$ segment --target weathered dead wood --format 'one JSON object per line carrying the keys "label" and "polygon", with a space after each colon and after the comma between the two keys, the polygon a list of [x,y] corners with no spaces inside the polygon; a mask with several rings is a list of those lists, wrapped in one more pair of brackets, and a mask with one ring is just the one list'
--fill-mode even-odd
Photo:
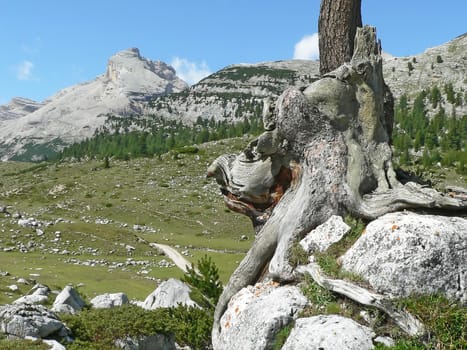
{"label": "weathered dead wood", "polygon": [[249,216],[252,220],[257,236],[246,256],[232,275],[217,304],[214,319],[213,338],[219,333],[219,321],[231,297],[245,286],[256,283],[264,268],[268,266],[269,277],[281,282],[294,280],[293,268],[289,262],[289,255],[292,245],[317,226],[323,223],[332,215],[344,216],[348,213],[367,219],[373,219],[390,212],[406,209],[433,209],[458,215],[467,212],[467,201],[465,196],[444,195],[432,189],[410,182],[403,184],[397,179],[392,163],[392,151],[390,145],[390,128],[392,117],[385,112],[385,101],[387,97],[382,71],[381,46],[372,27],[364,27],[357,30],[354,54],[350,63],[346,63],[301,91],[289,88],[274,102],[274,109],[271,114],[271,102],[267,101],[263,117],[267,130],[254,141],[240,155],[224,155],[215,160],[208,170],[208,175],[214,177],[219,185],[229,208]]}
{"label": "weathered dead wood", "polygon": [[335,293],[343,295],[361,304],[374,307],[384,312],[406,333],[411,336],[420,336],[425,333],[425,329],[424,325],[407,311],[396,308],[390,300],[384,296],[370,291],[345,280],[332,279],[325,276],[317,263],[310,263],[307,265],[301,265],[296,268],[295,272],[303,275],[307,274],[320,286]]}

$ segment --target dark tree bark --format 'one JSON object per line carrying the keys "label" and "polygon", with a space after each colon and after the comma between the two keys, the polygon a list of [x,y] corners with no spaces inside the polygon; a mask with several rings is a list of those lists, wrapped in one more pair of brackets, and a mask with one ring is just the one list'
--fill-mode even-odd
{"label": "dark tree bark", "polygon": [[354,40],[357,27],[362,27],[361,8],[361,0],[322,0],[318,24],[319,38],[320,64],[320,74],[323,75],[337,68],[345,62],[349,62],[352,57],[354,49]]}

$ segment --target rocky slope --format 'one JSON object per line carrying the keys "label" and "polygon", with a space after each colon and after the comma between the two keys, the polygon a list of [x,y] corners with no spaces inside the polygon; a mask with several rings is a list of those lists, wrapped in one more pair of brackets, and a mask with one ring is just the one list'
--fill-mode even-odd
{"label": "rocky slope", "polygon": [[466,85],[467,81],[466,77],[467,63],[467,32],[446,43],[436,47],[430,48],[418,55],[403,57],[391,57],[389,56],[385,58],[383,68],[385,80],[396,98],[400,97],[403,94],[413,95],[423,89],[429,88],[435,85],[441,88],[448,83],[452,83],[454,90],[464,93],[464,104],[459,110],[459,115],[467,113],[467,101],[465,101]]}
{"label": "rocky slope", "polygon": [[173,94],[156,98],[152,103],[150,112],[166,118],[181,120],[187,122],[194,122],[197,118],[234,121],[246,117],[259,114],[262,109],[263,100],[268,96],[275,100],[287,87],[294,86],[299,88],[307,85],[318,78],[319,70],[319,61],[294,60],[290,61],[264,62],[265,63],[231,65],[209,76],[187,90],[177,94]]}
{"label": "rocky slope", "polygon": [[15,119],[22,117],[35,111],[44,105],[44,104],[26,98],[16,97],[11,100],[8,104],[0,106],[0,122],[4,120]]}
{"label": "rocky slope", "polygon": [[9,108],[0,122],[0,156],[4,159],[21,156],[25,159],[33,159],[58,149],[64,145],[92,136],[95,130],[105,122],[104,114],[111,113],[119,115],[126,114],[141,113],[143,107],[142,102],[159,95],[180,91],[187,87],[186,83],[177,77],[174,69],[163,62],[154,62],[142,57],[137,49],[133,48],[117,53],[109,59],[106,73],[91,81],[69,87],[60,91],[31,113],[24,115],[16,110],[23,111],[27,108]]}
{"label": "rocky slope", "polygon": [[[319,72],[319,61],[293,60],[266,63],[233,65],[225,68],[213,74],[195,85],[179,94],[173,94],[157,98],[153,103],[151,112],[167,118],[172,118],[187,121],[195,121],[198,117],[219,120],[227,119],[234,120],[255,114],[261,106],[264,98],[269,97],[274,99],[289,86],[302,87],[317,79]],[[429,49],[418,55],[407,57],[394,57],[388,54],[384,59],[383,68],[385,79],[396,99],[403,94],[408,94],[412,98],[422,90],[431,88],[436,85],[441,90],[443,107],[450,114],[455,107],[456,115],[463,115],[467,113],[466,87],[467,54],[467,33],[445,44]],[[462,102],[458,107],[447,101],[446,94],[442,87],[451,82],[455,91],[460,94]]]}

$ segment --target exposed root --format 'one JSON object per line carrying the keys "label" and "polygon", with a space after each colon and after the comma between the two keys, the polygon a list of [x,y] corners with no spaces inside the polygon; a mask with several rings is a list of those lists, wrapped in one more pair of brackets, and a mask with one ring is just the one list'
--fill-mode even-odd
{"label": "exposed root", "polygon": [[335,293],[343,295],[361,304],[378,308],[384,312],[406,333],[410,336],[422,336],[425,332],[425,328],[423,324],[406,310],[398,310],[389,299],[382,295],[367,290],[350,282],[342,280],[329,278],[324,275],[320,267],[315,263],[311,263],[305,266],[303,265],[298,266],[295,271],[300,274],[308,274],[320,286]]}

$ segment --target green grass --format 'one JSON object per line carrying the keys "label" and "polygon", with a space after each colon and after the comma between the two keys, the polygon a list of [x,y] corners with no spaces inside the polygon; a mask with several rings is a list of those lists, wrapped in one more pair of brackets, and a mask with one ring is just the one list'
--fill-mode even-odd
{"label": "green grass", "polygon": [[[19,211],[26,217],[33,217],[44,223],[63,218],[62,222],[41,228],[45,233],[40,237],[33,228],[19,226],[16,219],[0,213],[0,271],[8,271],[10,276],[0,277],[0,304],[10,302],[19,295],[8,290],[7,286],[15,284],[15,278],[31,278],[30,273],[38,273],[37,282],[59,289],[70,283],[74,285],[81,283],[80,292],[89,299],[99,293],[123,291],[132,299],[142,299],[154,290],[156,283],[146,278],[163,279],[183,276],[178,268],[161,268],[157,266],[146,268],[148,274],[138,274],[143,268],[139,266],[109,270],[106,266],[87,266],[65,263],[66,259],[89,260],[105,260],[110,263],[123,262],[128,258],[126,245],[136,248],[130,256],[136,260],[148,260],[155,263],[166,257],[160,256],[148,243],[155,242],[173,246],[180,251],[188,249],[191,255],[186,258],[194,264],[202,256],[209,255],[218,266],[221,278],[224,284],[245,254],[255,237],[249,218],[227,211],[215,180],[205,178],[206,167],[218,156],[225,153],[237,153],[247,141],[239,138],[201,145],[198,152],[174,152],[163,155],[159,158],[143,158],[126,161],[110,160],[110,168],[104,169],[102,161],[69,162],[54,164],[44,163],[38,164],[11,162],[0,163],[0,205],[6,205],[11,215]],[[26,244],[31,241],[36,245],[26,253],[19,252],[17,248],[19,242]],[[241,242],[240,237],[245,234],[252,239]],[[64,256],[54,251],[68,250],[69,254]],[[13,247],[13,252],[2,252],[3,248]],[[55,243],[56,231],[60,231],[60,240]],[[143,230],[135,230],[133,225],[139,225]],[[23,293],[26,288],[18,285]]]}
{"label": "green grass", "polygon": [[358,239],[364,231],[366,224],[360,219],[356,219],[350,216],[346,216],[344,219],[345,223],[351,227],[350,231],[339,241],[333,244],[324,252],[317,252],[314,254],[316,261],[326,274],[334,278],[345,279],[356,282],[363,282],[362,278],[356,274],[345,271],[342,270],[338,260],[338,258],[346,252]]}
{"label": "green grass", "polygon": [[14,340],[2,339],[2,333],[0,333],[0,349],[3,350],[46,350],[51,348],[40,340],[35,341],[29,340],[16,339]]}
{"label": "green grass", "polygon": [[[467,322],[467,308],[459,303],[449,300],[443,296],[439,295],[427,295],[408,298],[400,300],[400,305],[407,308],[407,310],[417,316],[426,326],[428,330],[428,336],[426,340],[426,348],[431,349],[447,349],[451,350],[460,349],[465,349],[467,346],[467,332],[466,328]],[[416,349],[420,342],[416,340],[410,340],[416,346],[408,349]]]}
{"label": "green grass", "polygon": [[273,350],[280,350],[283,346],[287,340],[295,324],[294,322],[291,322],[279,331],[275,336],[275,340],[273,346]]}

